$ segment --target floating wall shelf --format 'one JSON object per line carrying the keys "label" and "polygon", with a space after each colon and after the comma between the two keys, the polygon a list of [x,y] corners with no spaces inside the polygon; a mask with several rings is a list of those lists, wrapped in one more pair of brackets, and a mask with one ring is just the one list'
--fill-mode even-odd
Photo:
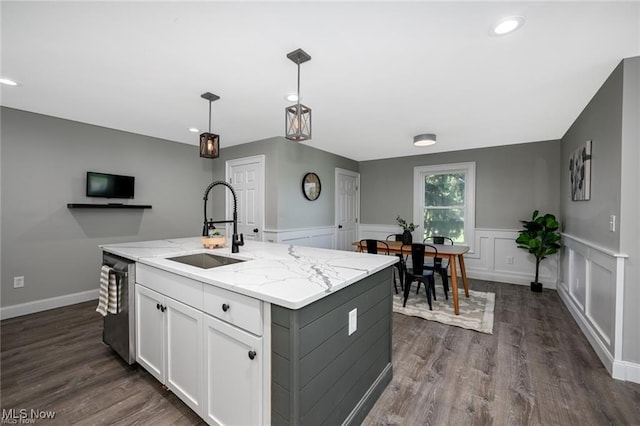
{"label": "floating wall shelf", "polygon": [[98,208],[105,209],[150,209],[153,207],[150,205],[141,205],[119,204],[115,203],[101,204],[77,203],[68,203],[67,206],[70,209],[74,209],[78,208],[85,209],[90,208],[94,209]]}

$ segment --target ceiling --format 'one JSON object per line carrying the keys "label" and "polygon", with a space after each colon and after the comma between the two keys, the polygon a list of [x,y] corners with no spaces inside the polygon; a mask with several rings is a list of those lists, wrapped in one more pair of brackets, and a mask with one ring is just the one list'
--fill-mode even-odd
{"label": "ceiling", "polygon": [[[297,67],[285,54],[302,47],[313,59],[301,65],[301,101],[313,110],[313,139],[303,143],[359,161],[555,139],[560,139],[622,58],[640,55],[640,2],[630,2],[318,2],[57,2],[1,1],[2,39],[1,74],[20,83],[15,87],[2,86],[1,105],[194,145],[199,138],[187,128],[208,129],[208,102],[199,96],[208,90],[222,98],[213,103],[213,132],[221,134],[221,148],[284,135],[285,96],[296,91]],[[499,37],[488,35],[490,25],[506,15],[524,15],[526,24],[514,33]],[[437,133],[438,144],[417,149],[412,144],[414,134]]]}

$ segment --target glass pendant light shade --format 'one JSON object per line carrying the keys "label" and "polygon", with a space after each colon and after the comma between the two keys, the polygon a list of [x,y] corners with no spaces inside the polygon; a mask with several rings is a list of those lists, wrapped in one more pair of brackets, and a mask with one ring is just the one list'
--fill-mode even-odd
{"label": "glass pendant light shade", "polygon": [[220,150],[219,149],[219,142],[220,138],[219,135],[205,132],[200,135],[200,140],[199,144],[200,148],[200,157],[205,158],[218,158]]}
{"label": "glass pendant light shade", "polygon": [[200,157],[205,158],[218,158],[220,154],[220,148],[219,144],[220,140],[220,136],[211,132],[211,105],[213,101],[220,99],[220,97],[209,92],[206,92],[200,96],[209,101],[209,128],[208,132],[200,134],[199,145],[199,149]]}
{"label": "glass pendant light shade", "polygon": [[302,141],[311,139],[311,109],[301,104],[295,104],[285,108],[286,128],[286,133],[285,138],[296,141]]}
{"label": "glass pendant light shade", "polygon": [[287,54],[287,57],[293,62],[297,64],[297,71],[298,75],[297,86],[297,104],[285,107],[285,138],[291,140],[298,141],[302,141],[311,139],[311,109],[304,105],[300,104],[300,64],[308,61],[312,58],[300,48]]}

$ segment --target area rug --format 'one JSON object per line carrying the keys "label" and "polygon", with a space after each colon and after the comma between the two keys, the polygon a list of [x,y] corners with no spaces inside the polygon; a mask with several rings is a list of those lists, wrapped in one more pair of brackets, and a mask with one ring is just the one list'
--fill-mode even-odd
{"label": "area rug", "polygon": [[455,316],[453,306],[453,297],[450,290],[448,300],[445,299],[442,283],[436,282],[436,300],[432,301],[433,310],[429,310],[429,308],[423,284],[420,288],[420,293],[416,295],[415,289],[418,282],[414,282],[405,307],[402,306],[403,300],[403,294],[394,295],[393,311],[402,314],[421,318],[488,334],[492,334],[494,318],[495,293],[469,290],[469,298],[465,297],[463,288],[459,288],[459,309],[460,315]]}

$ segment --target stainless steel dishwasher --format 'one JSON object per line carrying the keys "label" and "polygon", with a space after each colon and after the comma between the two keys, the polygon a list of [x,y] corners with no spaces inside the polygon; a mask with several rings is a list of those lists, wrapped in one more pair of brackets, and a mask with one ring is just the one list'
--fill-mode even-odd
{"label": "stainless steel dishwasher", "polygon": [[103,252],[103,265],[107,265],[112,268],[112,272],[116,277],[116,283],[119,288],[118,293],[120,296],[117,305],[117,314],[108,313],[104,318],[103,342],[108,345],[117,353],[129,364],[135,363],[135,299],[134,295],[135,277],[135,262],[110,253]]}

